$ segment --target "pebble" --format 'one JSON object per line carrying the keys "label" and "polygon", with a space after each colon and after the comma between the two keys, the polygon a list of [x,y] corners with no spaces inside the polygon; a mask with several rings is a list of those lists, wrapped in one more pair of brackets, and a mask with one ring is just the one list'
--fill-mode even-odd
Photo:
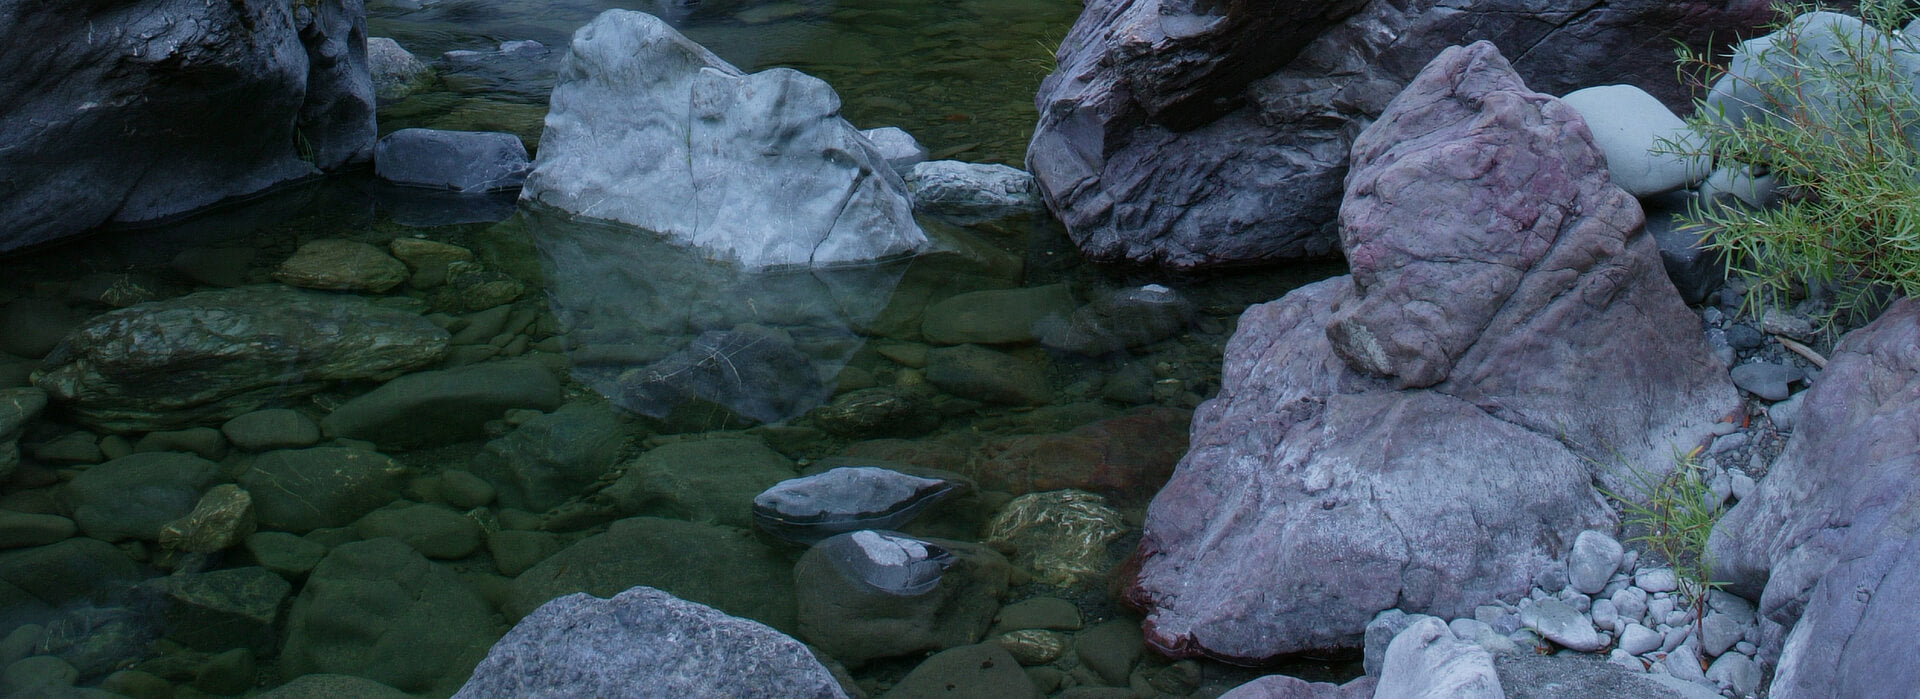
{"label": "pebble", "polygon": [[1764,340],[1762,333],[1748,325],[1736,323],[1726,327],[1725,334],[1729,345],[1739,350],[1752,350],[1760,347]]}
{"label": "pebble", "polygon": [[1611,599],[1603,598],[1592,603],[1590,614],[1596,627],[1609,631],[1615,631],[1620,628],[1621,622]]}
{"label": "pebble", "polygon": [[1767,407],[1767,415],[1775,428],[1782,431],[1792,431],[1799,413],[1804,392],[1794,395],[1785,400],[1777,402]]}
{"label": "pebble", "polygon": [[1761,321],[1762,329],[1769,334],[1780,335],[1804,342],[1811,341],[1814,336],[1814,329],[1811,320],[1777,308],[1769,308],[1763,314]]}
{"label": "pebble", "polygon": [[1724,689],[1730,690],[1737,696],[1748,695],[1758,690],[1761,678],[1760,667],[1749,657],[1739,653],[1730,653],[1721,656],[1709,667],[1704,676]]}
{"label": "pebble", "polygon": [[1675,601],[1668,597],[1660,597],[1652,600],[1648,603],[1646,617],[1657,623],[1669,623],[1665,620],[1675,608]]}
{"label": "pebble", "polygon": [[1644,618],[1648,610],[1648,604],[1647,593],[1642,589],[1631,587],[1627,587],[1615,593],[1611,599],[1618,614],[1625,619],[1639,619]]}
{"label": "pebble", "polygon": [[1542,636],[1563,646],[1585,652],[1593,652],[1605,647],[1606,641],[1594,628],[1590,620],[1572,607],[1556,599],[1539,600],[1522,612],[1522,619],[1528,626],[1539,631]]}
{"label": "pebble", "polygon": [[1036,597],[1002,607],[996,617],[995,628],[1008,630],[1031,629],[1042,629],[1072,631],[1080,629],[1083,623],[1079,611],[1072,602],[1054,597]]}
{"label": "pebble", "polygon": [[1632,654],[1622,649],[1616,648],[1609,653],[1609,662],[1635,672],[1646,672],[1646,665]]}
{"label": "pebble", "polygon": [[1451,620],[1448,625],[1450,630],[1456,638],[1471,641],[1477,641],[1482,635],[1496,635],[1490,625],[1474,619],[1462,619]]}
{"label": "pebble", "polygon": [[0,549],[11,549],[51,544],[74,536],[77,532],[76,523],[69,518],[48,514],[37,514],[0,510]]}
{"label": "pebble", "polygon": [[1643,655],[1660,648],[1665,640],[1662,634],[1637,623],[1631,623],[1626,626],[1619,636],[1618,648],[1634,655]]}
{"label": "pebble", "polygon": [[1651,593],[1670,592],[1678,588],[1678,582],[1675,574],[1671,568],[1651,568],[1638,571],[1635,577],[1635,584],[1640,588]]}
{"label": "pebble", "polygon": [[1698,657],[1689,646],[1682,646],[1670,652],[1665,659],[1665,664],[1669,673],[1678,678],[1696,682],[1706,682],[1706,678],[1700,666]]}
{"label": "pebble", "polygon": [[320,429],[315,422],[303,414],[291,409],[278,408],[253,411],[230,419],[219,430],[234,446],[245,451],[259,452],[277,449],[307,447],[318,443],[322,437]]}
{"label": "pebble", "polygon": [[1753,643],[1743,640],[1735,644],[1734,650],[1739,653],[1751,657],[1757,653],[1757,646]]}
{"label": "pebble", "polygon": [[1661,647],[1662,652],[1672,652],[1683,645],[1688,639],[1691,634],[1691,625],[1674,627],[1662,623],[1660,630],[1665,635]]}
{"label": "pebble", "polygon": [[1592,594],[1599,593],[1604,589],[1618,567],[1623,553],[1623,548],[1619,542],[1607,534],[1596,530],[1586,530],[1577,536],[1567,563],[1568,578],[1572,588],[1581,593]]}
{"label": "pebble", "polygon": [[1731,377],[1736,386],[1768,401],[1779,401],[1787,399],[1791,395],[1790,384],[1805,377],[1805,372],[1796,367],[1766,362],[1754,362],[1734,367],[1731,371]]}
{"label": "pebble", "polygon": [[1740,641],[1743,632],[1742,625],[1731,615],[1715,611],[1708,614],[1701,622],[1701,637],[1702,649],[1708,656],[1720,656]]}
{"label": "pebble", "polygon": [[1751,497],[1757,485],[1756,481],[1751,477],[1743,473],[1735,472],[1729,476],[1729,484],[1732,497],[1737,500],[1743,501]]}
{"label": "pebble", "polygon": [[1006,633],[994,638],[993,642],[1006,650],[1023,666],[1045,665],[1061,657],[1069,645],[1069,638],[1066,634],[1056,631],[1037,629],[1024,629]]}
{"label": "pebble", "polygon": [[35,459],[49,464],[89,464],[100,463],[103,459],[98,437],[90,432],[76,431],[42,444],[34,448],[32,452]]}

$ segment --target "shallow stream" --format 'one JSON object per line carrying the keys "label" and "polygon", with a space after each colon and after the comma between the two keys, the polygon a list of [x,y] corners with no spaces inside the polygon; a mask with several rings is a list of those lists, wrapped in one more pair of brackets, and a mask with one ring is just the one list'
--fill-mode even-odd
{"label": "shallow stream", "polygon": [[[1092,490],[1121,515],[1119,531],[1092,537],[1093,569],[1066,575],[1034,552],[1080,535],[1061,527],[1049,543],[1042,525],[994,545],[1014,563],[1005,603],[1048,597],[1071,603],[1089,631],[1108,621],[1136,624],[1110,595],[1112,573],[1135,543],[1146,503],[1184,449],[1190,411],[1217,390],[1222,350],[1241,310],[1342,270],[1332,263],[1189,279],[1085,265],[1057,223],[1044,217],[966,226],[923,220],[944,251],[892,267],[792,275],[743,275],[636,232],[574,222],[549,212],[447,199],[350,175],[313,183],[162,228],[110,233],[0,262],[0,384],[17,387],[62,358],[56,338],[112,309],[226,287],[275,284],[274,272],[302,243],[338,237],[386,248],[397,238],[426,240],[471,250],[476,286],[418,278],[371,297],[374,306],[422,314],[455,336],[448,360],[433,368],[527,360],[563,376],[564,406],[547,412],[515,411],[462,438],[405,448],[334,439],[323,445],[375,448],[403,469],[387,513],[423,503],[470,520],[482,543],[439,557],[422,579],[450,580],[490,606],[477,618],[435,618],[433,609],[377,610],[379,591],[308,583],[306,569],[279,558],[293,549],[328,551],[382,530],[367,520],[295,531],[209,555],[183,555],[138,537],[112,543],[148,578],[263,566],[294,583],[267,639],[239,658],[174,627],[209,622],[151,608],[159,582],[114,582],[91,601],[19,613],[0,630],[0,653],[57,655],[80,670],[80,683],[164,679],[181,697],[259,691],[303,674],[412,653],[348,623],[326,624],[327,604],[351,614],[425,616],[392,636],[442,624],[453,648],[412,670],[410,692],[446,694],[528,603],[529,575],[607,595],[566,565],[620,567],[632,561],[571,558],[557,570],[543,560],[602,534],[623,517],[660,517],[749,548],[772,576],[710,563],[707,539],[652,543],[647,565],[683,567],[641,576],[670,591],[747,616],[770,590],[744,588],[786,578],[800,550],[742,532],[753,492],[769,484],[734,472],[746,452],[776,455],[773,470],[791,477],[841,463],[886,464],[956,473],[973,481],[973,493],[929,513],[907,532],[978,543],[1025,492]],[[708,2],[645,6],[746,71],[786,65],[824,79],[841,93],[845,116],[858,127],[901,126],[941,158],[1020,165],[1035,116],[1031,96],[1080,6],[1070,0]],[[570,32],[610,5],[595,1],[381,0],[369,6],[371,35],[392,37],[437,69],[435,84],[381,109],[381,133],[404,127],[509,131],[536,147],[552,74]],[[232,444],[86,428],[55,406],[24,431],[22,468],[0,497],[0,510],[73,516],[67,485],[98,464],[133,448],[194,451],[219,464],[217,481],[245,480],[263,452]],[[1118,351],[1064,352],[1035,344],[1036,329],[1063,322],[1088,303],[1141,284],[1162,284],[1187,297],[1194,311],[1177,335]],[[944,389],[928,378],[955,337],[991,346],[991,356],[1032,368],[1030,384],[1006,388],[1025,398],[997,402]],[[627,371],[705,347],[687,366],[731,381],[730,393],[670,404],[623,388]],[[592,472],[574,491],[533,496],[470,488],[487,463],[519,454]],[[1222,665],[1147,658],[1131,679],[1144,695],[1210,696],[1256,674]],[[913,418],[853,428],[832,420],[854,394],[919,400]],[[353,382],[266,403],[319,420],[380,383]],[[918,651],[851,669],[862,690],[881,696],[926,656]],[[807,360],[799,376],[754,367],[747,332],[775,338]],[[1055,689],[1129,682],[1100,677],[1068,652],[1050,666]],[[1307,661],[1286,671],[1313,680],[1355,675],[1351,660]],[[44,585],[96,586],[91,572],[72,567],[40,575]],[[23,566],[38,548],[0,552],[0,578]],[[985,298],[1037,319],[1011,329]],[[531,39],[550,50],[499,53],[500,42]],[[423,408],[423,425],[459,405]],[[790,616],[762,619],[793,633]],[[601,448],[578,449],[587,431]]]}

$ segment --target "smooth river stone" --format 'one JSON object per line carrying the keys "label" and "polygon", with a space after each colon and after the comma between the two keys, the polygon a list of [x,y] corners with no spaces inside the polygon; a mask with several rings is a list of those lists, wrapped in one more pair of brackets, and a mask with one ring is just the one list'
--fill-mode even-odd
{"label": "smooth river stone", "polygon": [[937,586],[954,557],[946,549],[928,542],[896,534],[871,530],[861,530],[823,540],[817,546],[823,554],[828,555],[842,574],[852,579],[861,581],[876,590],[899,596],[912,596],[925,593]]}
{"label": "smooth river stone", "polygon": [[809,544],[846,532],[864,529],[896,529],[903,526],[928,507],[940,501],[958,488],[949,481],[917,477],[884,468],[858,466],[835,468],[818,474],[784,481],[754,497],[754,524],[775,536],[794,543]]}

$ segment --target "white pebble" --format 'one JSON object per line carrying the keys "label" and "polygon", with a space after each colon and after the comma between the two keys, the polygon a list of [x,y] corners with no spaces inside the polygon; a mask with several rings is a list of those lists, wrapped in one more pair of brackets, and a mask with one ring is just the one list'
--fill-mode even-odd
{"label": "white pebble", "polygon": [[1635,584],[1648,592],[1669,592],[1678,588],[1678,580],[1671,568],[1650,568],[1638,571],[1635,577]]}

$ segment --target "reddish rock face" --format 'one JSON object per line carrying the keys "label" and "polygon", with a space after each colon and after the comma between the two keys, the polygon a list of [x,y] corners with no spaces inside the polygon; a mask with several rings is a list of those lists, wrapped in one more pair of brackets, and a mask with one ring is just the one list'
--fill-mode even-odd
{"label": "reddish rock face", "polygon": [[1735,40],[1772,17],[1767,0],[1625,0],[1596,4],[1588,0],[1399,1],[1331,0],[1190,2],[1186,0],[1092,0],[1057,52],[1058,67],[1035,97],[1040,114],[1027,159],[1048,204],[1089,257],[1184,268],[1232,266],[1338,254],[1334,221],[1352,140],[1441,48],[1488,39],[1511,58],[1519,75],[1540,91],[1556,95],[1591,85],[1632,83],[1685,112],[1690,96],[1676,79],[1670,47],[1676,40],[1698,49]]}
{"label": "reddish rock face", "polygon": [[1454,619],[1495,598],[1521,595],[1584,529],[1612,527],[1614,516],[1592,486],[1597,481],[1623,493],[1622,464],[1658,470],[1709,435],[1711,424],[1738,407],[1737,395],[1664,273],[1634,201],[1611,183],[1583,122],[1557,99],[1528,90],[1493,44],[1482,42],[1443,51],[1356,141],[1340,228],[1354,274],[1307,286],[1247,311],[1227,348],[1220,394],[1195,412],[1190,450],[1149,508],[1130,600],[1147,610],[1146,639],[1164,652],[1254,662],[1298,651],[1356,646],[1369,619],[1388,607]]}

